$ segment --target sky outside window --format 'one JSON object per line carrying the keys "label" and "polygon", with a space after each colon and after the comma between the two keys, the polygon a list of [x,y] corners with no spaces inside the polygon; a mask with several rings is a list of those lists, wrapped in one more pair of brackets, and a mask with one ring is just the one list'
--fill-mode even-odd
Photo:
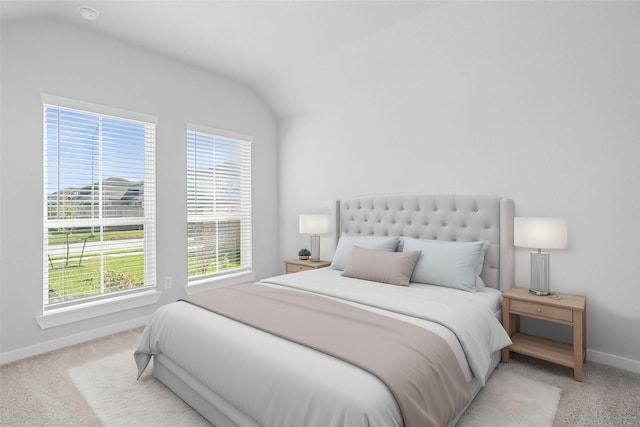
{"label": "sky outside window", "polygon": [[108,178],[122,178],[132,182],[143,181],[144,173],[145,139],[145,125],[142,123],[51,106],[46,106],[47,170],[48,187],[46,191],[50,194],[67,189],[86,187]]}

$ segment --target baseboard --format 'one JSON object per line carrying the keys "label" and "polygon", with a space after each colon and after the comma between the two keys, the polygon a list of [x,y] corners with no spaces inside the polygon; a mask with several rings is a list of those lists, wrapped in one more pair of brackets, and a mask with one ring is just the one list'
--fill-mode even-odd
{"label": "baseboard", "polygon": [[636,373],[640,373],[640,361],[630,359],[606,353],[587,349],[587,363],[590,361],[594,362],[608,365],[628,371]]}
{"label": "baseboard", "polygon": [[141,317],[95,329],[45,342],[11,351],[0,353],[0,365],[2,365],[55,350],[65,347],[85,342],[102,337],[146,325],[150,321],[151,315]]}

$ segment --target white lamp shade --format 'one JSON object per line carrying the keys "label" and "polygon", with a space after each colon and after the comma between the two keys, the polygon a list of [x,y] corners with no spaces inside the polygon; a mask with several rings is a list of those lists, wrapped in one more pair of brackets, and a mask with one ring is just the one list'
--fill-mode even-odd
{"label": "white lamp shade", "polygon": [[567,224],[566,219],[561,218],[516,217],[514,220],[514,246],[542,249],[561,249],[567,247]]}
{"label": "white lamp shade", "polygon": [[299,232],[302,234],[325,234],[330,232],[330,219],[329,215],[325,214],[299,214]]}

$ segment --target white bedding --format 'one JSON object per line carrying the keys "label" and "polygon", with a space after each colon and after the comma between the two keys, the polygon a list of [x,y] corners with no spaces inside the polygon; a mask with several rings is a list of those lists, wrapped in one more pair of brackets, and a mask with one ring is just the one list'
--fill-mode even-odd
{"label": "white bedding", "polygon": [[[160,307],[144,331],[135,354],[140,374],[153,354],[164,354],[233,406],[259,424],[268,426],[303,425],[344,426],[402,426],[402,420],[398,407],[385,385],[374,376],[337,359],[249,327],[184,302],[178,302]],[[450,344],[468,380],[475,376],[483,385],[490,372],[490,354],[511,342],[486,302],[479,304],[471,296],[453,297],[465,293],[461,291],[449,292],[429,286],[400,287],[341,277],[338,270],[322,269],[271,278],[263,281],[267,286],[284,286],[345,299],[366,309],[405,320],[435,332]]]}
{"label": "white bedding", "polygon": [[436,286],[425,285],[405,287],[343,277],[339,271],[328,269],[307,270],[300,273],[278,276],[263,280],[264,283],[280,285],[333,297],[361,304],[368,308],[372,307],[407,316],[404,320],[420,324],[416,321],[425,320],[439,324],[453,332],[463,349],[468,363],[475,377],[484,385],[490,373],[491,353],[511,344],[511,341],[491,309],[487,307],[488,300],[482,297],[475,302],[472,296],[477,294]]}
{"label": "white bedding", "polygon": [[473,293],[471,292],[459,292],[461,290],[444,287],[430,285],[419,283],[410,283],[410,288],[421,289],[425,292],[435,293],[444,296],[450,296],[453,298],[463,297],[468,299],[479,305],[486,306],[491,312],[495,314],[501,311],[502,301],[502,293],[495,289],[486,287],[481,291]]}

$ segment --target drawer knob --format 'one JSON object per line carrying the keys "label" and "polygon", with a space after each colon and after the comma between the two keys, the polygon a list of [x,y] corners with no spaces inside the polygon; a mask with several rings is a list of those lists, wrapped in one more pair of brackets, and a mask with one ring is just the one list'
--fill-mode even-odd
{"label": "drawer knob", "polygon": [[537,308],[536,311],[537,312],[539,313],[543,310],[541,308]]}

